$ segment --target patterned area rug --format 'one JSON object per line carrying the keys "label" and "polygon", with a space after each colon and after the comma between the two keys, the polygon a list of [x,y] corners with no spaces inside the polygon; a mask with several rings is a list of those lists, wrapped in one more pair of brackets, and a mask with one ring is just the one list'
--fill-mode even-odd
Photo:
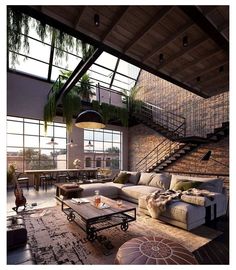
{"label": "patterned area rug", "polygon": [[[99,232],[98,235],[102,235],[99,242],[97,239],[93,243],[87,240],[85,232],[74,222],[68,222],[66,216],[61,210],[59,206],[55,207],[31,211],[22,213],[24,218],[28,233],[28,242],[31,246],[33,254],[36,260],[37,264],[83,264],[87,265],[96,264],[113,264],[117,251],[122,244],[135,237],[144,236],[158,236],[172,240],[179,243],[192,252],[196,250],[221,234],[222,233],[206,226],[201,226],[190,232],[175,227],[143,215],[137,215],[137,220],[130,223],[128,231],[124,232],[118,226]],[[104,243],[106,239],[110,240],[114,248],[110,249],[105,247]]]}

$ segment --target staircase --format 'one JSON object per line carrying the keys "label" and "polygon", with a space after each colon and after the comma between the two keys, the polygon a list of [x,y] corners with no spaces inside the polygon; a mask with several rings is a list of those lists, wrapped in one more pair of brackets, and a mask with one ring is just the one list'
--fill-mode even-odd
{"label": "staircase", "polygon": [[186,121],[184,117],[178,115],[164,110],[150,103],[145,102],[147,103],[143,103],[140,109],[136,111],[135,117],[138,122],[140,122],[154,130],[160,133],[167,138],[171,139],[171,140],[175,139],[179,139],[185,137],[186,133]]}
{"label": "staircase", "polygon": [[163,170],[188,153],[194,150],[201,144],[212,142],[216,142],[225,137],[229,135],[229,122],[224,122],[221,127],[215,128],[213,132],[208,134],[204,137],[193,136],[187,137],[185,135],[186,133],[185,118],[162,110],[156,106],[149,103],[145,103],[142,107],[139,113],[136,114],[136,119],[142,123],[160,133],[166,137],[165,139],[152,150],[142,159],[136,164],[136,170],[149,172],[154,171],[159,172]]}

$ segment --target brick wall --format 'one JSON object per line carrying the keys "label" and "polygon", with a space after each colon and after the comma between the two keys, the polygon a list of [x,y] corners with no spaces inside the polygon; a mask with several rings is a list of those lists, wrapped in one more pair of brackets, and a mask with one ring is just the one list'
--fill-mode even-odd
{"label": "brick wall", "polygon": [[[219,127],[223,122],[228,120],[228,114],[229,92],[225,93],[206,99],[200,97],[196,95],[146,72],[142,72],[137,85],[140,89],[136,98],[152,103],[169,111],[183,116],[187,118],[188,131],[201,131],[204,127],[207,134],[213,131],[214,127]],[[212,150],[212,158],[216,159],[224,164],[229,164],[229,138],[226,138],[216,143],[211,143],[202,145],[195,151],[186,155],[172,165],[168,167],[168,171],[196,173],[229,174],[228,168],[217,163],[212,160],[205,162],[200,162],[200,158],[209,150]],[[129,169],[132,170],[136,169],[135,165],[165,138],[153,130],[141,124],[129,128]],[[227,103],[227,107],[222,107],[222,103]],[[197,133],[194,135],[202,135]]]}
{"label": "brick wall", "polygon": [[215,127],[220,127],[223,122],[228,121],[229,117],[229,92],[226,92],[207,99],[205,99],[184,89],[155,76],[147,72],[142,71],[139,78],[137,86],[138,86],[140,90],[137,94],[137,98],[146,102],[149,102],[162,108],[167,111],[180,115],[186,118],[187,132],[187,136],[200,136],[204,137],[208,133],[212,133]]}

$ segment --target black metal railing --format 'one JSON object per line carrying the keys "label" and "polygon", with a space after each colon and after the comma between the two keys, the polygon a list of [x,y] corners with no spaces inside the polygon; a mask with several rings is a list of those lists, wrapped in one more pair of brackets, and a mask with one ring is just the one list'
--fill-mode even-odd
{"label": "black metal railing", "polygon": [[158,125],[167,130],[172,134],[171,138],[181,137],[185,137],[186,133],[186,120],[185,118],[181,116],[165,110],[155,105],[150,103],[144,102],[140,108],[139,113],[142,117],[152,121],[153,123]]}

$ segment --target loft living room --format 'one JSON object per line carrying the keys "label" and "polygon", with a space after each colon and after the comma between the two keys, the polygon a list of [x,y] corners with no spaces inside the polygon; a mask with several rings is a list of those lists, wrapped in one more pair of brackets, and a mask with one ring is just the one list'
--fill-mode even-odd
{"label": "loft living room", "polygon": [[31,264],[55,264],[116,265],[147,264],[229,264],[229,56],[229,6],[64,6],[7,6],[7,135],[7,203],[6,208],[7,230],[7,254],[6,263],[10,265]]}

